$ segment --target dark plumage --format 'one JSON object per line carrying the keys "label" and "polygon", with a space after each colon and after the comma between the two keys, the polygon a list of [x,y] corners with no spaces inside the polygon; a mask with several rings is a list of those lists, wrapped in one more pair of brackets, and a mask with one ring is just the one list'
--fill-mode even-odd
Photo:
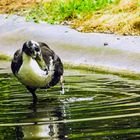
{"label": "dark plumage", "polygon": [[33,102],[36,102],[37,98],[35,92],[37,88],[42,88],[46,89],[51,87],[55,85],[60,81],[61,85],[61,89],[62,89],[64,93],[63,84],[63,65],[60,59],[55,53],[55,52],[48,47],[45,43],[32,41],[28,41],[24,43],[22,49],[16,51],[14,55],[14,57],[11,64],[11,68],[13,73],[23,85],[25,85],[28,90],[32,93],[33,98]]}

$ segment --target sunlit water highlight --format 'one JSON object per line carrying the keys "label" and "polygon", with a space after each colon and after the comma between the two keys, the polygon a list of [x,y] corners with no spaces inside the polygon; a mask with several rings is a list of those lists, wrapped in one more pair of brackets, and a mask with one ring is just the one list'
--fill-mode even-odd
{"label": "sunlit water highlight", "polygon": [[25,88],[25,87],[18,82],[12,74],[4,73],[0,74],[0,140],[20,140],[24,139],[31,140],[64,140],[62,139],[90,140],[139,140],[140,138],[140,81],[126,78],[122,78],[117,76],[94,73],[85,71],[73,70],[69,70],[65,72],[65,94],[61,96],[59,85],[51,89],[46,90],[38,90],[37,93],[39,100],[37,104],[33,106],[31,96]]}

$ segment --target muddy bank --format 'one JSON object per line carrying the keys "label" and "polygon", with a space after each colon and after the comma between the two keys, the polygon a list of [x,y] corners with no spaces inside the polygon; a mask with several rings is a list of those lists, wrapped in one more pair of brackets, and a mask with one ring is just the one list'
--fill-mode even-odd
{"label": "muddy bank", "polygon": [[118,72],[121,71],[126,71],[136,73],[140,73],[140,37],[136,36],[121,36],[109,34],[89,33],[81,33],[74,30],[66,26],[55,25],[51,25],[44,23],[37,24],[32,22],[26,22],[24,18],[16,16],[0,15],[0,53],[12,56],[17,49],[21,48],[23,43],[28,40],[42,41],[45,42],[61,57],[63,62],[74,65],[82,65],[107,68],[109,72],[110,71],[114,70]]}

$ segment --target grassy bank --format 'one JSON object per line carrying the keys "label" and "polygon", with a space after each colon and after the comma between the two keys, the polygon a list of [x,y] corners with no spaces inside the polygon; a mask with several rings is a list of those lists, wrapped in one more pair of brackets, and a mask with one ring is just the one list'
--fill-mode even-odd
{"label": "grassy bank", "polygon": [[113,2],[113,0],[77,0],[51,0],[53,1],[43,3],[39,3],[39,5],[35,8],[32,9],[29,13],[27,17],[29,19],[35,19],[36,21],[36,22],[40,20],[46,21],[50,23],[60,23],[64,21],[71,21],[76,20],[74,19],[80,20],[87,16],[88,15],[92,15],[93,13],[93,12],[97,11],[102,8],[108,4],[114,3]]}
{"label": "grassy bank", "polygon": [[3,54],[0,53],[0,61],[10,61],[12,58],[10,56]]}
{"label": "grassy bank", "polygon": [[45,21],[52,24],[67,24],[71,26],[73,28],[79,31],[84,32],[97,32],[112,33],[126,35],[140,35],[140,19],[139,14],[140,8],[140,4],[139,0],[48,0],[44,2],[33,0],[18,0],[20,1],[12,0],[1,0],[0,3],[0,13],[14,13],[26,16],[27,20],[34,20],[35,22],[44,21]]}
{"label": "grassy bank", "polygon": [[52,0],[51,2],[43,3],[39,3],[37,7],[32,9],[27,15],[27,20],[34,19],[37,23],[41,20],[54,24],[58,24],[63,23],[71,25],[72,28],[74,28],[79,31],[84,32],[97,32],[112,33],[126,35],[140,35],[140,19],[139,14],[140,8],[140,4],[138,0],[95,0],[97,1],[91,0],[76,0],[78,1],[72,0]]}

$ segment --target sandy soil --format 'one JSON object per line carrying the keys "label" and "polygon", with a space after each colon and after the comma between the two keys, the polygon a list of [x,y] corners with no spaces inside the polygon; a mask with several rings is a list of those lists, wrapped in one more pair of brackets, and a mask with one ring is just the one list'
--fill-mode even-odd
{"label": "sandy soil", "polygon": [[17,12],[23,10],[24,10],[33,6],[39,2],[39,0],[0,0],[0,12],[1,14],[6,13],[10,14],[9,13]]}

